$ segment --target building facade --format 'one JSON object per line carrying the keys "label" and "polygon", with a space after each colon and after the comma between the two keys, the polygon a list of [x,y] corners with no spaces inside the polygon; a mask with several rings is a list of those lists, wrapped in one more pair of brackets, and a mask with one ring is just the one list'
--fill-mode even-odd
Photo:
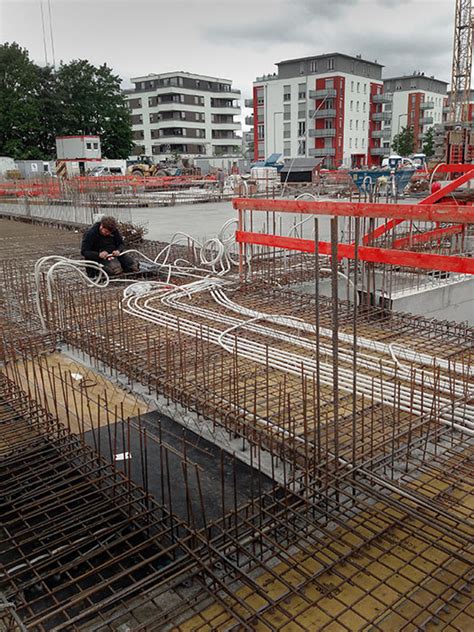
{"label": "building facade", "polygon": [[382,66],[378,63],[338,53],[282,61],[277,64],[278,73],[257,78],[253,86],[252,113],[254,140],[254,160],[261,160],[273,153],[281,153],[286,159],[305,156],[321,158],[325,167],[354,166],[379,164],[383,151],[382,137],[383,125]]}
{"label": "building facade", "polygon": [[447,83],[432,77],[428,77],[421,73],[415,73],[408,76],[395,77],[384,79],[383,99],[384,103],[383,144],[386,153],[390,150],[394,137],[405,127],[412,127],[415,141],[414,146],[415,152],[422,151],[423,143],[426,133],[429,128],[442,123],[446,108]]}
{"label": "building facade", "polygon": [[125,96],[131,112],[132,124],[135,146],[134,155],[150,155],[157,161],[169,158],[176,153],[183,157],[232,155],[241,152],[242,137],[237,132],[241,132],[241,124],[235,117],[240,115],[240,91],[233,89],[230,80],[178,71],[132,78],[134,89],[126,91]]}

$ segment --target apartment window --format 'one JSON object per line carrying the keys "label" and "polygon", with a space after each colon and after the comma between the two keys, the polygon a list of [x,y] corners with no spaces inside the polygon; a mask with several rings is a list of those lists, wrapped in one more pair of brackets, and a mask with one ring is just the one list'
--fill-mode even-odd
{"label": "apartment window", "polygon": [[363,102],[363,111],[365,114],[366,110],[366,104],[367,103]]}
{"label": "apartment window", "polygon": [[305,135],[306,131],[306,121],[299,121],[298,124],[298,136],[300,137]]}
{"label": "apartment window", "polygon": [[350,104],[350,111],[353,111],[353,102],[351,99]]}
{"label": "apartment window", "polygon": [[352,148],[352,138],[349,138],[349,148]]}
{"label": "apartment window", "polygon": [[88,142],[87,144],[86,142],[86,148],[87,150],[91,150],[92,148],[92,143]]}
{"label": "apartment window", "polygon": [[305,140],[301,140],[298,144],[298,155],[306,155],[306,142]]}
{"label": "apartment window", "polygon": [[298,99],[301,100],[306,98],[306,84],[299,84],[298,87]]}
{"label": "apartment window", "polygon": [[355,130],[358,130],[358,124],[359,122],[357,118],[355,121]]}
{"label": "apartment window", "polygon": [[334,80],[332,79],[327,79],[325,82],[325,88],[328,89],[333,89],[334,87]]}
{"label": "apartment window", "polygon": [[257,127],[258,140],[263,140],[265,137],[265,129],[263,124],[259,124]]}
{"label": "apartment window", "polygon": [[257,105],[259,106],[264,105],[264,97],[258,97],[257,100]]}
{"label": "apartment window", "polygon": [[291,136],[291,128],[290,123],[285,123],[283,127],[283,137],[286,138],[290,138]]}
{"label": "apartment window", "polygon": [[334,58],[329,58],[327,61],[327,69],[330,70],[334,70]]}
{"label": "apartment window", "polygon": [[332,119],[325,119],[325,123],[324,128],[327,129],[332,129],[334,128],[333,121]]}
{"label": "apartment window", "polygon": [[285,85],[283,88],[283,101],[290,101],[291,99],[291,86],[289,85]]}
{"label": "apartment window", "polygon": [[366,122],[364,119],[362,122],[362,130],[365,131],[366,126]]}
{"label": "apartment window", "polygon": [[356,136],[355,140],[355,144],[354,142],[355,145],[355,148],[359,147],[358,146],[358,139]]}
{"label": "apartment window", "polygon": [[310,62],[310,72],[317,72],[317,61],[314,60]]}
{"label": "apartment window", "polygon": [[365,95],[367,92],[367,84],[364,83],[363,86],[363,91]]}
{"label": "apartment window", "polygon": [[291,118],[291,108],[289,104],[284,104],[283,109],[283,119],[286,120],[290,120]]}
{"label": "apartment window", "polygon": [[357,101],[356,104],[356,112],[359,112],[359,101]]}
{"label": "apartment window", "polygon": [[362,138],[362,142],[361,145],[362,143],[362,148],[366,147],[365,146],[365,138]]}
{"label": "apartment window", "polygon": [[349,124],[349,129],[352,130],[352,127],[353,123],[352,119],[350,119]]}
{"label": "apartment window", "polygon": [[284,153],[284,157],[290,157],[291,151],[291,142],[285,142],[283,151]]}
{"label": "apartment window", "polygon": [[357,82],[357,93],[361,92],[360,91],[360,82]]}
{"label": "apartment window", "polygon": [[96,150],[98,149],[98,143],[94,142],[96,143],[93,143],[93,147],[95,151]]}

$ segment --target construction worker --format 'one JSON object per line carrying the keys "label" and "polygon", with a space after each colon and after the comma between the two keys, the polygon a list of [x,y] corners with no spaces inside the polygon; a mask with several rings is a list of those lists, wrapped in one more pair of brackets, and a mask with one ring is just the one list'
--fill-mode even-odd
{"label": "construction worker", "polygon": [[[125,272],[138,272],[139,269],[138,264],[133,258],[126,254],[121,254],[124,249],[124,240],[118,229],[117,221],[113,217],[105,216],[101,220],[90,227],[84,235],[81,248],[81,254],[88,260],[94,261],[102,264],[106,272],[112,276]],[[94,276],[94,269],[92,268],[88,269],[88,276]]]}

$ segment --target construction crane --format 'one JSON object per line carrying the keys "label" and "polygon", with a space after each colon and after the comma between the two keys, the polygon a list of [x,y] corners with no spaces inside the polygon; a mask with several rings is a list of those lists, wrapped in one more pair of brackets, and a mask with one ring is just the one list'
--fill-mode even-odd
{"label": "construction crane", "polygon": [[468,106],[470,99],[472,60],[472,0],[456,0],[454,39],[451,82],[451,91],[449,107],[448,122],[452,124],[463,123],[467,122],[469,118],[469,110]]}
{"label": "construction crane", "polygon": [[471,83],[472,61],[472,0],[456,0],[454,36],[451,82],[451,91],[449,103],[449,109],[445,131],[445,163],[466,163],[471,162],[474,154],[474,140],[472,136],[469,118],[469,110]]}

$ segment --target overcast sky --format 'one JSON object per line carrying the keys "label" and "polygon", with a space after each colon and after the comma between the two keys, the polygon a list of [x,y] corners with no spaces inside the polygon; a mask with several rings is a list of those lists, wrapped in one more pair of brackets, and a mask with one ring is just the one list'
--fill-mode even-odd
{"label": "overcast sky", "polygon": [[49,15],[50,11],[56,63],[81,58],[96,64],[106,62],[129,85],[129,77],[179,70],[232,79],[235,87],[241,89],[244,96],[250,96],[252,83],[256,76],[276,71],[274,64],[280,60],[337,51],[377,61],[385,66],[384,77],[420,71],[446,81],[450,81],[455,0],[172,0],[130,0],[126,2],[111,0],[0,0],[0,34],[3,42],[15,41],[30,51],[31,58],[38,63],[45,63],[41,7],[45,23],[47,58],[52,63],[52,53]]}

